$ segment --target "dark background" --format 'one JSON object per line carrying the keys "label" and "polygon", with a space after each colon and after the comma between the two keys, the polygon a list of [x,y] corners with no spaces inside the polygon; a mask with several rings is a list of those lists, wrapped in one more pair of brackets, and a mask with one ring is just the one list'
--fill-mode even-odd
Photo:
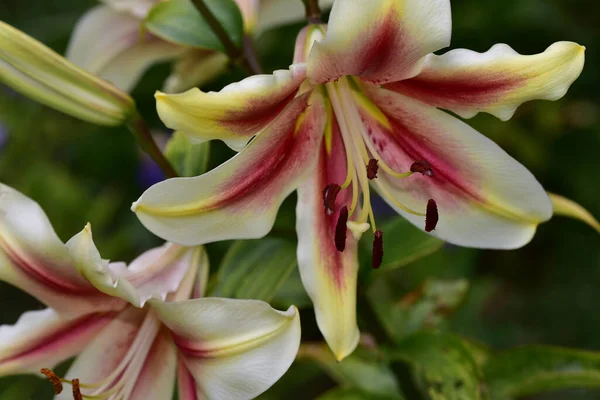
{"label": "dark background", "polygon": [[[532,343],[566,346],[600,351],[600,239],[597,233],[582,223],[562,218],[556,218],[540,227],[533,241],[521,250],[508,252],[461,249],[449,246],[398,271],[394,277],[400,293],[413,290],[428,276],[469,278],[471,288],[464,303],[450,319],[450,330],[480,340],[497,349]],[[539,53],[555,41],[575,41],[587,47],[585,69],[565,98],[557,102],[536,101],[522,106],[511,121],[503,123],[489,115],[480,115],[469,122],[531,170],[547,190],[564,195],[580,203],[596,216],[600,216],[600,10],[596,0],[453,0],[453,48],[464,47],[483,52],[496,43],[507,43],[522,54]],[[12,186],[39,202],[46,211],[60,237],[66,241],[89,221],[93,224],[95,241],[104,257],[116,260],[129,260],[160,241],[143,229],[129,208],[147,186],[161,178],[161,174],[138,150],[134,140],[124,128],[102,128],[78,121],[30,101],[0,85],[0,181]],[[59,52],[63,52],[76,20],[96,2],[88,0],[1,0],[0,18],[42,41]],[[257,43],[265,69],[285,68],[291,61],[293,39],[301,24],[265,34]],[[132,93],[142,113],[156,129],[167,134],[157,118],[152,95],[168,74],[169,65],[154,66]],[[22,311],[40,307],[35,300],[6,285],[0,285],[0,323],[14,323]],[[538,398],[600,399],[599,393],[577,390]],[[218,143],[214,147],[211,164],[216,164],[231,154]],[[211,86],[215,90],[240,75],[234,71]],[[305,312],[303,329],[311,336],[311,314]],[[285,206],[293,209],[294,201],[289,200]]]}

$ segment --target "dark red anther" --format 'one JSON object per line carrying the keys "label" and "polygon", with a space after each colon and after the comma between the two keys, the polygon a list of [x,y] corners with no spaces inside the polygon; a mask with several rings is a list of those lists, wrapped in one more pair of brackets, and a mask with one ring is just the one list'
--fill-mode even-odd
{"label": "dark red anther", "polygon": [[375,270],[379,268],[382,262],[383,258],[383,232],[377,229],[374,234],[373,246],[372,251],[372,266]]}
{"label": "dark red anther", "polygon": [[323,191],[323,195],[324,205],[326,215],[330,215],[334,212],[335,202],[337,196],[341,189],[340,185],[334,184],[328,184]]}
{"label": "dark red anther", "polygon": [[427,204],[426,212],[425,231],[430,232],[435,229],[439,219],[438,210],[435,200],[430,199]]}
{"label": "dark red anther", "polygon": [[341,252],[345,251],[347,228],[348,213],[348,209],[345,205],[340,211],[336,227],[334,240],[337,250]]}
{"label": "dark red anther", "polygon": [[367,176],[369,180],[373,180],[373,179],[377,178],[378,168],[379,170],[378,161],[379,160],[374,159],[370,159],[367,166]]}
{"label": "dark red anther", "polygon": [[71,381],[72,387],[72,392],[74,400],[83,400],[83,397],[81,392],[80,389],[79,379],[74,379]]}
{"label": "dark red anther", "polygon": [[412,173],[416,172],[420,173],[429,177],[433,177],[434,176],[434,172],[430,165],[427,161],[423,160],[419,160],[421,161],[416,161],[411,165],[410,170]]}

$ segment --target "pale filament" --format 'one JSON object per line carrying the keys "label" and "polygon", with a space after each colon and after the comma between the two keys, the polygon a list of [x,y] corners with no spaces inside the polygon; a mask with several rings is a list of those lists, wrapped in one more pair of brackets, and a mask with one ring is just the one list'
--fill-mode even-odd
{"label": "pale filament", "polygon": [[[392,176],[398,178],[405,178],[415,174],[412,171],[401,173],[392,170],[384,161],[375,148],[367,134],[363,123],[359,116],[359,111],[353,98],[352,90],[346,79],[341,83],[340,88],[343,92],[342,98],[346,99],[346,104],[349,108],[347,114],[350,124],[359,130],[359,136],[361,140],[358,141],[364,150],[363,154],[365,158],[365,165],[368,164],[369,157],[365,147],[366,146],[373,157],[378,160],[378,165],[386,172]],[[413,210],[396,200],[384,187],[384,185],[378,184],[379,190],[397,206],[406,212],[418,216],[426,216],[426,214]]]}
{"label": "pale filament", "polygon": [[[130,396],[149,351],[158,333],[160,326],[160,321],[154,316],[152,312],[148,312],[145,317],[136,336],[127,353],[119,364],[109,376],[98,382],[91,384],[80,383],[80,388],[85,389],[95,389],[89,394],[82,394],[83,399],[98,400],[127,400]],[[60,380],[66,383],[70,383],[72,381],[65,379]],[[116,385],[112,386],[117,379]]]}

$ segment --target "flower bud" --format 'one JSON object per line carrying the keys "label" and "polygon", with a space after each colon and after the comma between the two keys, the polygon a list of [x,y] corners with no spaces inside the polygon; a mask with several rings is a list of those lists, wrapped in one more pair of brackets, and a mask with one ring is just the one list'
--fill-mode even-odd
{"label": "flower bud", "polygon": [[108,82],[77,67],[55,52],[36,40],[11,26],[0,21],[0,81],[17,91],[41,103],[77,118],[100,125],[117,126],[125,123],[135,112],[135,104],[132,98]]}

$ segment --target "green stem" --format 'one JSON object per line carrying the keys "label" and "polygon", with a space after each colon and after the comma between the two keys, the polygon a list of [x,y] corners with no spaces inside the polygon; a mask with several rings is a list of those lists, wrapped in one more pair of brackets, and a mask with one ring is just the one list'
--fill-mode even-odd
{"label": "green stem", "polygon": [[142,150],[148,154],[155,163],[159,166],[166,176],[170,178],[179,176],[158,147],[151,135],[148,126],[138,113],[127,126],[132,133],[136,138]]}
{"label": "green stem", "polygon": [[[239,48],[231,39],[223,26],[203,0],[191,0],[194,5],[208,23],[215,34],[219,39],[223,45],[228,56],[232,61],[240,63],[249,73],[254,74],[260,73],[260,67],[249,62],[248,53],[251,52],[253,53],[253,49]],[[254,61],[257,57],[253,54]]]}
{"label": "green stem", "polygon": [[321,12],[318,4],[318,0],[302,0],[304,4],[306,11],[306,15],[307,19],[310,24],[321,24]]}

